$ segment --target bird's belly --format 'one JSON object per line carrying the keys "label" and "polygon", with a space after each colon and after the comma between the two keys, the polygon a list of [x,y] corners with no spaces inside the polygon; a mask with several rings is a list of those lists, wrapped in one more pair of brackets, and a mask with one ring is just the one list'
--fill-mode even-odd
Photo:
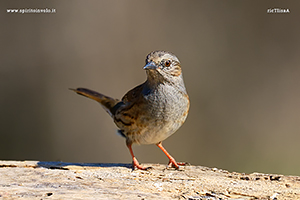
{"label": "bird's belly", "polygon": [[141,129],[141,133],[136,135],[135,140],[137,143],[142,144],[156,144],[164,140],[174,133],[181,125],[182,124],[166,123],[162,126],[158,126],[160,125],[154,126],[150,126],[142,130]]}

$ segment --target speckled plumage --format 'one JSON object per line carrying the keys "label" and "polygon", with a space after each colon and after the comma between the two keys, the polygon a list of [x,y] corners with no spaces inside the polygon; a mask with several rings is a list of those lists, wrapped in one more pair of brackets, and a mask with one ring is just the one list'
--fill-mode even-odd
{"label": "speckled plumage", "polygon": [[147,74],[147,80],[142,84],[134,88],[125,94],[122,100],[114,99],[88,89],[82,88],[73,89],[77,93],[98,101],[111,116],[120,130],[119,131],[126,139],[126,143],[133,158],[133,166],[140,169],[144,169],[137,161],[130,146],[135,143],[140,144],[155,144],[163,150],[170,160],[170,164],[178,169],[178,163],[166,151],[162,146],[161,142],[174,133],[184,122],[187,116],[189,109],[189,98],[184,85],[180,63],[177,57],[172,53],[165,51],[155,51],[147,55],[146,64],[144,68]]}

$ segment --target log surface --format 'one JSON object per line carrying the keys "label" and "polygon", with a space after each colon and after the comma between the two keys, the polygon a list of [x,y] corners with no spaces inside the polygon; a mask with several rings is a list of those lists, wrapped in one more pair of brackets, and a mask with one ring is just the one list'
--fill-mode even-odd
{"label": "log surface", "polygon": [[180,170],[166,169],[165,165],[155,164],[145,164],[145,166],[151,166],[154,168],[148,171],[134,170],[131,169],[131,164],[102,164],[51,162],[31,161],[0,161],[0,198],[7,199],[117,199],[192,199],[190,200],[206,199],[300,199],[300,177],[257,173],[247,174],[231,172],[224,170],[199,166],[183,166]]}

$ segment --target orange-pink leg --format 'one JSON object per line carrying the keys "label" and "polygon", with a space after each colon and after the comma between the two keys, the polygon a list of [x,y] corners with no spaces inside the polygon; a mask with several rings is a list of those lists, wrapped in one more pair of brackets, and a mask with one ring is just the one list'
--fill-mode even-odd
{"label": "orange-pink leg", "polygon": [[145,170],[151,169],[151,167],[142,167],[139,163],[135,156],[134,155],[132,148],[132,144],[127,144],[127,146],[129,150],[132,157],[133,163],[133,169],[138,168],[136,169]]}
{"label": "orange-pink leg", "polygon": [[162,142],[160,142],[156,144],[166,155],[169,159],[169,162],[168,167],[173,167],[177,169],[179,169],[179,165],[186,165],[186,163],[177,163],[175,160],[167,151],[162,145]]}

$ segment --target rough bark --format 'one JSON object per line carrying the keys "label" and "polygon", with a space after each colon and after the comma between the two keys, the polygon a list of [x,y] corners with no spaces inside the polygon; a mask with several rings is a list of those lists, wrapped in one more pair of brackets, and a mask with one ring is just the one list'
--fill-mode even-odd
{"label": "rough bark", "polygon": [[148,171],[134,170],[131,169],[131,164],[99,164],[77,163],[51,162],[29,161],[0,161],[0,198],[7,199],[117,199],[211,199],[300,199],[300,177],[257,173],[247,174],[232,172],[233,173],[224,170],[199,166],[183,166],[180,170],[166,169],[164,165],[156,164],[145,164],[154,168]]}

